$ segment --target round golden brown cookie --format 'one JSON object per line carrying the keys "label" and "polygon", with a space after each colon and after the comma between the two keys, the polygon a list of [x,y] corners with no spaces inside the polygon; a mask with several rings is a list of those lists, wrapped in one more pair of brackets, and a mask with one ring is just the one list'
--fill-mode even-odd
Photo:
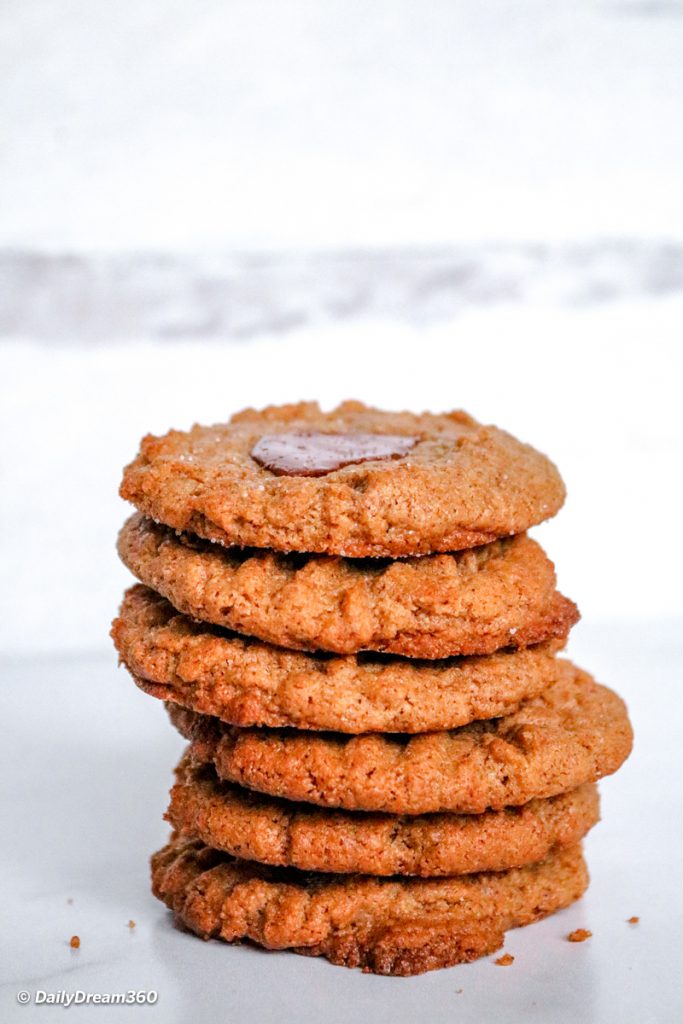
{"label": "round golden brown cookie", "polygon": [[418,661],[383,655],[322,656],[283,649],[206,626],[176,612],[164,598],[139,584],[128,591],[111,630],[118,652],[137,684],[149,694],[238,726],[292,727],[353,733],[372,732],[420,732],[458,727],[477,719],[495,717],[513,711],[521,700],[537,694],[556,679],[558,671],[553,652],[560,644],[554,642],[514,652],[442,661]]}
{"label": "round golden brown cookie", "polygon": [[158,522],[223,544],[353,556],[402,556],[467,548],[522,531],[558,512],[566,492],[556,468],[545,456],[495,427],[481,425],[461,411],[440,415],[384,412],[350,401],[325,414],[315,402],[243,411],[224,424],[144,437],[139,455],[125,470],[120,494]]}
{"label": "round golden brown cookie", "polygon": [[321,809],[259,794],[219,780],[211,766],[194,764],[186,756],[178,767],[166,818],[178,833],[247,860],[314,871],[433,877],[513,868],[543,860],[556,849],[577,843],[599,819],[598,787],[590,784],[546,800],[534,800],[522,806],[475,815],[437,814],[407,817]]}
{"label": "round golden brown cookie", "polygon": [[218,777],[274,796],[331,807],[412,815],[443,811],[471,814],[523,804],[532,799],[553,796],[615,772],[631,751],[632,732],[623,700],[570,663],[561,660],[559,680],[536,697],[522,703],[517,711],[503,718],[472,723],[457,730],[409,736],[375,734],[350,737],[339,734],[316,734],[282,730],[238,729],[169,704],[170,719],[190,742],[194,761],[214,764]]}
{"label": "round golden brown cookie", "polygon": [[402,561],[354,560],[325,556],[285,555],[259,550],[228,549],[170,530],[137,513],[125,524],[119,536],[118,550],[123,561],[139,580],[167,598],[175,608],[191,617],[289,648],[349,654],[369,650],[430,659],[459,655],[488,654],[507,646],[522,648],[554,638],[564,638],[579,616],[574,604],[556,592],[554,567],[538,544],[524,534],[464,552],[420,557]]}
{"label": "round golden brown cookie", "polygon": [[219,938],[232,942],[248,939],[269,949],[285,949],[325,957],[333,963],[386,975],[410,975],[473,960],[500,947],[507,929],[528,924],[571,904],[584,893],[589,879],[579,844],[565,848],[540,863],[503,872],[474,874],[441,879],[405,879],[315,874],[284,868],[274,868],[236,859],[197,842],[176,837],[152,857],[152,889],[186,927],[203,938]]}

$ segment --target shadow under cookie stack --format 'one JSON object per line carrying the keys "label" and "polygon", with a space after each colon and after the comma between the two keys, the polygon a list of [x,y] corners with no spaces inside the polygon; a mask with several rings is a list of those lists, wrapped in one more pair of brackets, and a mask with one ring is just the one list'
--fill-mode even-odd
{"label": "shadow under cookie stack", "polygon": [[525,530],[556,513],[564,501],[564,484],[550,460],[497,428],[482,426],[462,412],[439,415],[382,412],[349,402],[326,414],[314,403],[245,411],[226,424],[144,438],[138,458],[126,469],[120,493],[138,508],[119,534],[120,557],[141,583],[129,589],[111,631],[121,659],[142,691],[165,701],[172,723],[190,743],[178,767],[167,816],[173,830],[169,843],[152,857],[152,889],[186,927],[201,936],[325,956],[334,963],[384,974],[409,975],[474,959],[499,949],[507,930],[548,916],[582,896],[588,881],[580,840],[599,819],[596,780],[617,770],[630,751],[633,736],[621,698],[558,655],[579,612],[557,589],[553,564]]}

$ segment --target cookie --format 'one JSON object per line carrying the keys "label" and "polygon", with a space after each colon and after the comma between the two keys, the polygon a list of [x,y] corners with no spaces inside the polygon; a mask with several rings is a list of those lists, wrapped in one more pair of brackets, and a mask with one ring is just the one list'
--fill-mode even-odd
{"label": "cookie", "polygon": [[437,814],[410,817],[326,810],[269,797],[218,780],[212,767],[194,764],[187,756],[180,763],[166,818],[178,833],[243,859],[313,871],[433,877],[505,869],[543,860],[558,848],[577,843],[600,818],[597,788],[591,784],[546,800],[534,800],[520,807],[474,815]]}
{"label": "cookie", "polygon": [[149,694],[238,726],[292,727],[353,733],[372,732],[421,732],[458,727],[477,719],[499,716],[515,709],[520,700],[536,695],[557,678],[557,661],[552,655],[557,644],[550,643],[514,652],[442,661],[418,661],[383,655],[322,656],[282,649],[204,625],[176,612],[165,599],[139,584],[127,591],[118,617],[112,625],[112,636],[121,658],[139,687]]}
{"label": "cookie", "polygon": [[555,514],[564,502],[565,489],[556,467],[543,455],[494,426],[483,426],[461,411],[441,415],[386,412],[348,401],[325,414],[315,402],[243,411],[224,424],[144,437],[138,457],[125,469],[120,494],[146,515],[177,530],[187,531],[222,544],[363,557],[395,557],[468,548],[521,532]]}
{"label": "cookie", "polygon": [[170,718],[192,745],[192,758],[199,763],[213,763],[220,778],[275,796],[336,808],[412,815],[443,811],[470,814],[523,804],[532,799],[556,795],[615,772],[631,751],[632,731],[622,699],[568,662],[561,660],[559,680],[536,697],[522,703],[519,710],[503,718],[472,723],[459,729],[412,736],[374,734],[350,737],[332,733],[314,734],[289,730],[239,729],[222,724],[218,719],[198,715],[169,704]]}
{"label": "cookie", "polygon": [[117,548],[123,561],[139,580],[167,598],[176,609],[192,617],[289,648],[351,654],[365,649],[427,659],[488,654],[505,647],[523,648],[552,638],[564,638],[579,616],[574,604],[556,592],[554,567],[538,544],[524,534],[465,552],[420,557],[401,561],[354,560],[323,556],[287,556],[273,552],[223,548],[170,530],[137,513],[123,526]]}
{"label": "cookie", "polygon": [[199,842],[176,837],[152,857],[152,893],[167,905],[183,925],[205,939],[220,938],[231,943],[247,939],[269,949],[285,949],[326,958],[333,963],[386,975],[410,975],[473,960],[501,947],[507,929],[528,924],[571,904],[584,893],[589,880],[579,844],[562,850],[538,864],[496,873],[482,873],[442,879],[406,879],[316,874],[283,868],[274,868],[234,859]]}

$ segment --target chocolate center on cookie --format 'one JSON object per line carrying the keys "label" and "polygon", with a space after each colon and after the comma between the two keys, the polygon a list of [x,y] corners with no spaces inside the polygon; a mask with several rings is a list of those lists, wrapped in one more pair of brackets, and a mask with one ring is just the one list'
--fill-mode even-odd
{"label": "chocolate center on cookie", "polygon": [[252,458],[265,468],[278,475],[303,476],[320,476],[348,465],[379,459],[396,459],[404,456],[418,441],[417,437],[411,436],[346,433],[331,434],[316,432],[301,432],[267,435],[260,438],[251,451]]}

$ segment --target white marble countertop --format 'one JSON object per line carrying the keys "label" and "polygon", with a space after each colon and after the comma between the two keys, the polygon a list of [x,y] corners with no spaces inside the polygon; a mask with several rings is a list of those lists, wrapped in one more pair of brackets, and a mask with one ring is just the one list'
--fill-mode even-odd
{"label": "white marble countertop", "polygon": [[[164,840],[166,828],[161,819],[172,767],[182,746],[157,702],[140,694],[111,657],[2,661],[2,718],[8,728],[0,751],[4,836],[1,853],[3,926],[0,930],[0,1018],[4,1024],[58,1019],[63,1007],[35,1004],[35,992],[156,990],[156,1005],[69,1007],[73,1018],[90,1021],[243,1022],[326,1021],[413,1022],[423,1015],[432,1022],[528,1021],[615,1024],[664,1024],[683,1019],[679,956],[683,898],[680,883],[683,758],[680,731],[682,653],[680,629],[674,624],[583,625],[577,628],[570,653],[627,697],[636,729],[635,753],[619,774],[603,783],[603,820],[586,845],[593,883],[581,903],[547,921],[509,934],[505,947],[516,959],[507,970],[494,966],[493,958],[411,979],[378,978],[294,955],[202,942],[173,928],[169,913],[149,894],[147,858]],[[593,930],[593,938],[580,945],[567,943],[566,934],[578,926]],[[30,992],[30,1006],[18,1005],[17,992]],[[72,934],[81,936],[80,950],[68,948]],[[637,927],[625,923],[631,915],[641,916]]]}

